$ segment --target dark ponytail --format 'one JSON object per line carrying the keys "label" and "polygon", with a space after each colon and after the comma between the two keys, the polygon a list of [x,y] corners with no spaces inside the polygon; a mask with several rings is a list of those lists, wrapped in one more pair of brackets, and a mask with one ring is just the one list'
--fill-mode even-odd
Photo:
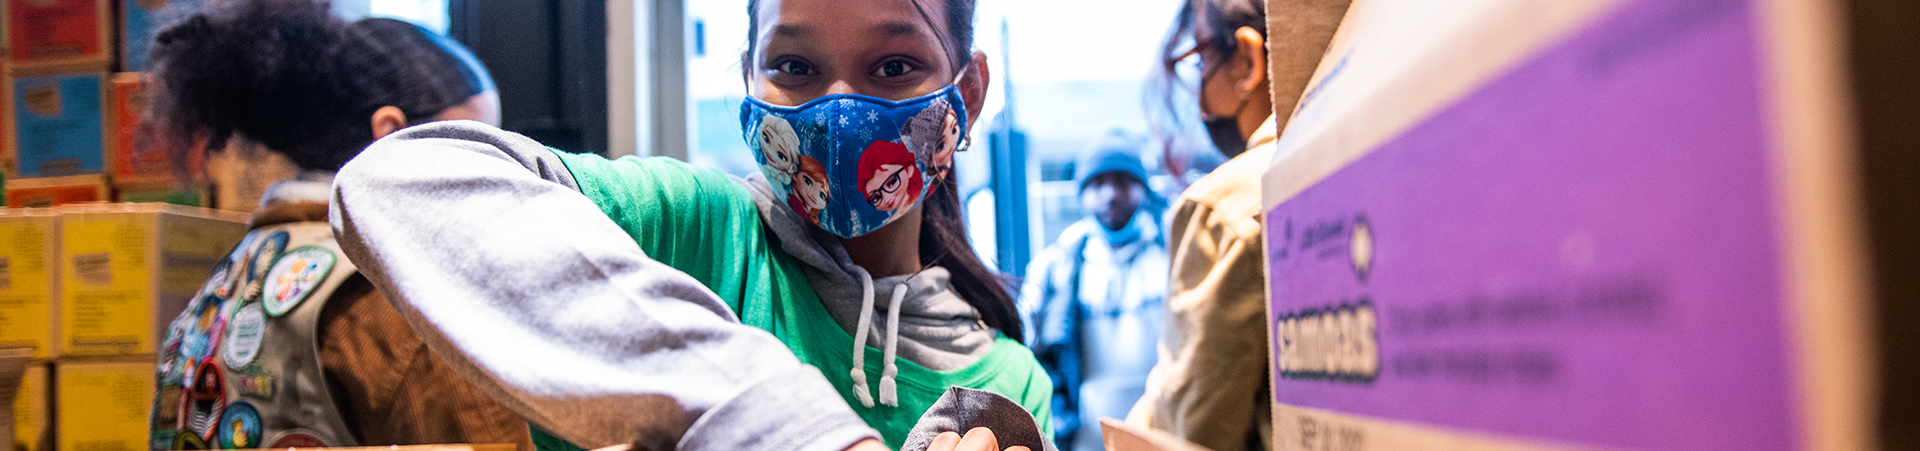
{"label": "dark ponytail", "polygon": [[368,19],[349,24],[334,16],[328,2],[308,0],[240,0],[207,3],[206,9],[157,34],[149,56],[152,86],[140,145],[164,145],[173,154],[176,168],[184,172],[190,154],[221,148],[235,133],[284,155],[303,170],[334,171],[372,142],[371,113],[383,106],[396,105],[412,120],[422,120],[491,88],[491,80],[465,50],[412,24],[388,19]]}
{"label": "dark ponytail", "polygon": [[[1009,289],[1010,282],[979,259],[970,242],[966,231],[955,174],[950,171],[931,191],[922,204],[923,222],[918,246],[923,265],[944,267],[950,272],[953,287],[963,299],[979,311],[984,322],[1012,339],[1024,342],[1024,332],[1015,301]],[[934,26],[936,33],[944,32],[943,40],[953,68],[965,67],[973,48],[975,1],[971,0],[942,0],[945,23]],[[748,51],[743,54],[742,67],[752,70],[757,41],[758,0],[749,0],[747,6],[749,18]],[[902,0],[912,2],[923,18],[933,24],[933,16],[914,0]]]}

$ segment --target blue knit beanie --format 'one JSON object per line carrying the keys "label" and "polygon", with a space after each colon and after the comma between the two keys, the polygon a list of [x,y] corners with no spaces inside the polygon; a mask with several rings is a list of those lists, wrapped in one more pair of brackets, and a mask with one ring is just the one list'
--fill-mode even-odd
{"label": "blue knit beanie", "polygon": [[1081,151],[1074,164],[1074,177],[1080,189],[1084,189],[1086,184],[1095,176],[1111,172],[1120,172],[1132,177],[1144,187],[1146,183],[1147,175],[1143,163],[1137,155],[1140,146],[1130,140],[1110,134],[1096,140]]}

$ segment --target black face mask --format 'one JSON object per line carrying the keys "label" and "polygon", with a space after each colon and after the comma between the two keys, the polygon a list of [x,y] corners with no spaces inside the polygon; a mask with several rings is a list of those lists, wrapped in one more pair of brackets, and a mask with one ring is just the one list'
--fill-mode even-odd
{"label": "black face mask", "polygon": [[1247,140],[1241,132],[1238,122],[1239,117],[1231,116],[1221,116],[1210,118],[1204,118],[1203,123],[1214,146],[1228,158],[1232,158],[1244,152],[1248,145]]}

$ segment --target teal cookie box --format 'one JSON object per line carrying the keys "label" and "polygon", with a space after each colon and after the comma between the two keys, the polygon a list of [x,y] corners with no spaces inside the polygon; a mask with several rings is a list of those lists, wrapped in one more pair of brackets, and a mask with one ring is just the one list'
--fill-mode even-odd
{"label": "teal cookie box", "polygon": [[104,173],[104,138],[102,106],[104,72],[88,72],[71,74],[20,77],[13,80],[13,109],[15,147],[19,179]]}

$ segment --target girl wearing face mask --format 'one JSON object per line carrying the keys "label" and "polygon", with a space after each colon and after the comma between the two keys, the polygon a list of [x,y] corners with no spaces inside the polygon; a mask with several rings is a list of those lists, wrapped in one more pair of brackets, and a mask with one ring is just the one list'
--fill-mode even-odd
{"label": "girl wearing face mask", "polygon": [[990,79],[985,56],[971,51],[972,3],[968,0],[760,0],[749,2],[750,47],[743,57],[750,97],[741,108],[743,135],[763,172],[742,180],[666,158],[604,158],[553,151],[527,138],[476,123],[447,123],[411,128],[377,143],[343,169],[334,186],[335,225],[347,251],[447,360],[544,432],[535,434],[589,448],[631,443],[649,449],[827,449],[907,443],[908,431],[951,386],[995,392],[1026,422],[1026,431],[994,430],[1004,445],[1018,432],[1037,450],[1047,429],[1051,383],[1024,345],[1012,297],[999,277],[978,260],[966,240],[950,165],[982,103]]}
{"label": "girl wearing face mask", "polygon": [[159,354],[151,429],[152,449],[265,448],[295,446],[373,446],[448,443],[513,443],[532,448],[525,423],[434,357],[389,303],[337,248],[327,217],[331,181],[337,169],[376,139],[411,124],[445,120],[498,121],[497,97],[487,70],[460,45],[410,23],[382,18],[346,22],[332,15],[326,3],[307,0],[244,0],[215,2],[157,35],[151,49],[146,122],[149,138],[167,138],[178,167],[185,167],[190,152],[224,148],[229,152],[274,152],[301,169],[300,175],[267,188],[244,241],[215,266],[215,274],[174,323]]}
{"label": "girl wearing face mask", "polygon": [[1271,429],[1267,355],[1253,351],[1266,346],[1265,290],[1260,225],[1260,177],[1272,159],[1276,134],[1268,74],[1265,0],[1187,0],[1164,47],[1165,77],[1173,80],[1176,66],[1197,59],[1199,78],[1169,82],[1197,84],[1198,108],[1214,145],[1231,159],[1185,189],[1168,218],[1170,275],[1167,288],[1168,324],[1161,339],[1160,359],[1150,374],[1146,391],[1128,418],[1218,451],[1271,449]]}

